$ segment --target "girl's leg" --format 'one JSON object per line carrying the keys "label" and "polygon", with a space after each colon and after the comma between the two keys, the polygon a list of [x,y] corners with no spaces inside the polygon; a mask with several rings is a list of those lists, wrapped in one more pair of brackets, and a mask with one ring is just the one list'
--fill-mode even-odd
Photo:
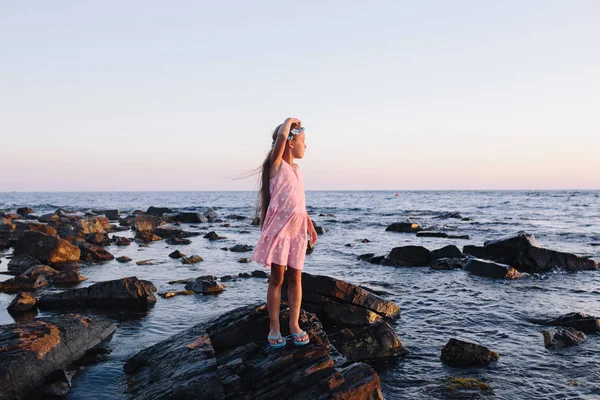
{"label": "girl's leg", "polygon": [[[281,297],[281,288],[284,278],[285,267],[277,264],[271,264],[271,274],[269,280],[267,295],[267,304],[270,321],[270,329],[269,336],[277,336],[280,332],[280,326],[279,317]],[[277,343],[277,341],[272,340],[273,345]]]}
{"label": "girl's leg", "polygon": [[[289,325],[291,333],[297,334],[303,332],[299,325],[299,320],[302,297],[302,290],[301,275],[302,271],[292,268],[288,268],[286,272],[286,277],[288,284],[288,294],[289,314],[290,318]],[[306,334],[301,337],[297,338],[297,340],[302,341],[306,340]]]}

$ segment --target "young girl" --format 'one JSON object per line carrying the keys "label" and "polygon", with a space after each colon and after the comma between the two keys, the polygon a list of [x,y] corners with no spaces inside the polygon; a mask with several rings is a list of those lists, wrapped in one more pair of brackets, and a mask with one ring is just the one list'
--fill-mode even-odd
{"label": "young girl", "polygon": [[294,159],[303,157],[306,147],[304,129],[301,125],[301,121],[295,118],[287,118],[285,122],[277,127],[273,133],[273,144],[262,166],[260,198],[261,224],[262,231],[261,236],[251,259],[271,268],[267,297],[267,304],[270,320],[269,344],[273,348],[281,348],[287,343],[281,335],[279,318],[281,295],[281,288],[285,274],[288,281],[289,327],[295,344],[299,346],[309,344],[309,336],[299,327],[299,318],[302,294],[301,277],[307,246],[307,232],[312,246],[317,243],[317,235],[306,210],[303,179],[298,166],[294,164]]}

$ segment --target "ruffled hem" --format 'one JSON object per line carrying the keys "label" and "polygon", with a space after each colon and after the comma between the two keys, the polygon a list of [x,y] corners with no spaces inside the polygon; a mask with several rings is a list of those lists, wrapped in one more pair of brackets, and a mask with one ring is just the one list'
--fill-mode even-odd
{"label": "ruffled hem", "polygon": [[261,263],[266,267],[270,268],[271,264],[285,265],[294,269],[302,270],[303,268],[306,253],[307,239],[305,235],[301,235],[292,239],[285,237],[280,237],[273,240],[267,237],[263,237],[257,246],[252,257],[253,261]]}

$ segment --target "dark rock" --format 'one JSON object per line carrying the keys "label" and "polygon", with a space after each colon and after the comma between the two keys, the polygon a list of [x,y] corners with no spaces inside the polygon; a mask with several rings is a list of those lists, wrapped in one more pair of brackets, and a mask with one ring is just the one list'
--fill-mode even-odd
{"label": "dark rock", "polygon": [[168,255],[170,256],[168,257],[175,259],[179,259],[186,256],[178,250],[176,250]]}
{"label": "dark rock", "polygon": [[212,231],[203,236],[206,238],[212,241],[226,239],[225,237],[222,237],[217,234],[213,231]]}
{"label": "dark rock", "polygon": [[182,238],[174,237],[168,237],[165,242],[170,245],[187,245],[191,244],[191,240]]}
{"label": "dark rock", "polygon": [[441,354],[441,361],[451,366],[465,367],[480,366],[486,366],[493,361],[497,361],[499,357],[498,353],[492,351],[486,347],[476,344],[452,338],[448,342],[443,348]]}
{"label": "dark rock", "polygon": [[[336,366],[332,349],[320,323],[315,316],[301,311],[300,324],[310,337],[310,345],[297,347],[290,343],[285,348],[274,351],[268,347],[266,337],[269,327],[269,320],[266,307],[248,306],[227,313],[210,322],[197,325],[143,351],[128,360],[125,365],[125,371],[131,375],[130,396],[138,398],[198,398],[198,393],[202,393],[202,399],[307,399],[322,400],[326,399],[353,400],[363,399],[376,400],[383,399],[379,386],[379,379],[371,367],[363,363],[352,363],[344,367]],[[287,335],[288,315],[285,311],[281,313],[282,334]]]}
{"label": "dark rock", "polygon": [[136,231],[135,237],[135,241],[138,242],[145,243],[149,243],[154,241],[158,241],[162,240],[162,237],[158,236],[153,233],[149,231]]}
{"label": "dark rock", "polygon": [[238,263],[250,263],[252,260],[249,258],[240,258],[239,260],[238,258]]}
{"label": "dark rock", "polygon": [[255,216],[252,221],[250,225],[255,226],[259,226],[260,224],[260,220],[261,220],[260,216]]}
{"label": "dark rock", "polygon": [[363,243],[368,243],[372,242],[370,240],[365,238],[366,239],[361,239],[360,242]]}
{"label": "dark rock", "polygon": [[430,263],[430,267],[435,270],[448,270],[459,269],[463,268],[464,264],[464,260],[457,258],[442,258],[434,260]]}
{"label": "dark rock", "polygon": [[520,273],[514,268],[508,265],[501,264],[490,261],[473,258],[470,258],[465,265],[463,269],[473,274],[485,277],[501,279],[517,279],[522,277],[522,274]]}
{"label": "dark rock", "polygon": [[376,257],[374,253],[366,253],[368,254],[359,255],[357,259],[361,260],[374,264],[381,264],[385,258],[385,256],[377,256]]}
{"label": "dark rock", "polygon": [[207,294],[216,294],[220,293],[224,290],[224,286],[219,284],[215,280],[211,280],[201,279],[205,277],[199,277],[194,281],[186,284],[185,289],[190,290],[196,293]]}
{"label": "dark rock", "polygon": [[245,245],[241,245],[239,244],[229,248],[229,251],[236,252],[248,252],[253,250],[253,246]]}
{"label": "dark rock", "polygon": [[0,325],[0,349],[5,349],[10,351],[0,352],[0,399],[22,399],[33,389],[43,384],[48,376],[55,371],[63,369],[81,357],[89,350],[108,338],[115,331],[115,325],[106,319],[94,318],[73,314],[45,318],[41,318],[25,324]]}
{"label": "dark rock", "polygon": [[20,291],[16,295],[7,308],[10,314],[18,314],[30,311],[36,308],[37,301],[35,297],[31,295],[26,292]]}
{"label": "dark rock", "polygon": [[24,216],[30,214],[34,212],[31,208],[27,207],[22,207],[24,208],[18,208],[17,210],[17,214]]}
{"label": "dark rock", "polygon": [[74,270],[69,271],[65,271],[59,272],[51,277],[50,281],[51,280],[54,285],[61,286],[67,286],[74,285],[83,281],[87,280],[87,278],[79,274],[79,272]]}
{"label": "dark rock", "polygon": [[559,328],[553,328],[542,332],[544,339],[544,344],[547,349],[560,349],[567,347],[581,344],[587,340],[586,334],[573,328],[566,328],[563,327]]}
{"label": "dark rock", "polygon": [[209,208],[208,212],[207,210],[204,215],[209,219],[214,219],[216,218],[218,214],[217,213],[213,208]]}
{"label": "dark rock", "polygon": [[182,260],[182,264],[193,264],[198,263],[203,261],[203,257],[197,255],[193,255],[189,257],[183,257]]}
{"label": "dark rock", "polygon": [[174,297],[180,295],[191,295],[195,293],[194,291],[190,290],[182,290],[178,291],[168,291],[163,293],[159,293],[159,297],[160,296],[164,298],[169,298]]}
{"label": "dark rock", "polygon": [[130,239],[126,237],[122,237],[114,235],[113,235],[111,240],[112,242],[113,243],[118,246],[126,246],[131,244],[131,240]]}
{"label": "dark rock", "polygon": [[386,228],[386,231],[398,232],[407,233],[412,233],[417,232],[421,230],[419,224],[415,223],[399,222],[401,223],[394,223],[390,225]]}
{"label": "dark rock", "polygon": [[269,274],[268,274],[264,271],[260,270],[256,270],[251,272],[251,276],[257,278],[269,278]]}
{"label": "dark rock", "polygon": [[485,259],[487,258],[485,251],[485,247],[482,246],[466,245],[464,246],[463,247],[463,253],[466,254],[473,256],[473,257]]}
{"label": "dark rock", "polygon": [[600,333],[600,318],[579,312],[573,312],[555,318],[537,319],[530,319],[530,322],[541,325],[571,327],[586,333]]}
{"label": "dark rock", "polygon": [[129,257],[125,256],[119,256],[121,257],[117,257],[116,260],[117,261],[121,263],[124,263],[132,261],[133,260]]}
{"label": "dark rock", "polygon": [[0,283],[0,292],[11,293],[17,292],[22,290],[25,291],[34,291],[48,285],[47,279],[42,275],[34,275],[30,276],[22,274],[10,279]]}
{"label": "dark rock", "polygon": [[433,218],[442,219],[451,219],[449,218],[457,219],[461,219],[463,218],[459,212],[445,212]]}
{"label": "dark rock", "polygon": [[159,217],[151,215],[146,215],[142,214],[135,217],[135,219],[132,224],[133,228],[138,232],[153,232],[160,226],[165,223]]}
{"label": "dark rock", "polygon": [[447,237],[449,239],[460,239],[469,240],[470,238],[470,236],[468,235],[456,235],[448,234]]}
{"label": "dark rock", "polygon": [[225,275],[220,278],[220,281],[225,282],[233,280],[237,280],[237,278],[231,275]]}
{"label": "dark rock", "polygon": [[11,243],[16,243],[22,233],[29,230],[34,231],[40,232],[50,236],[57,236],[58,233],[56,229],[48,225],[39,223],[36,221],[17,221],[14,225],[14,229],[10,237]]}
{"label": "dark rock", "polygon": [[95,233],[87,235],[85,240],[89,243],[98,246],[106,246],[111,244],[111,241],[107,233]]}
{"label": "dark rock", "polygon": [[106,210],[104,211],[104,215],[111,221],[116,221],[120,220],[120,214],[119,210],[115,210]]}
{"label": "dark rock", "polygon": [[460,250],[456,246],[452,245],[448,245],[440,249],[434,250],[431,253],[431,260],[435,260],[443,258],[462,258],[464,257]]}
{"label": "dark rock", "polygon": [[240,274],[239,272],[238,277],[243,278],[250,278],[251,276],[251,275],[245,272],[241,273]]}
{"label": "dark rock", "polygon": [[429,250],[421,246],[403,246],[394,248],[383,261],[383,265],[398,266],[425,266],[429,264],[431,260],[431,255]]}
{"label": "dark rock", "polygon": [[79,260],[81,253],[80,249],[63,239],[53,236],[46,235],[40,232],[34,231],[25,231],[20,237],[15,246],[14,256],[24,255],[28,255],[33,257],[43,263],[50,263],[73,262]]}
{"label": "dark rock", "polygon": [[225,217],[226,219],[243,220],[247,219],[247,217],[245,216],[243,216],[232,214]]}
{"label": "dark rock", "polygon": [[41,309],[54,309],[62,307],[96,307],[100,308],[123,307],[142,308],[146,309],[156,303],[156,298],[146,285],[135,277],[131,277],[121,279],[97,283],[85,288],[73,289],[58,293],[44,294],[38,301],[38,307]]}
{"label": "dark rock", "polygon": [[23,273],[30,268],[39,265],[44,265],[40,261],[30,256],[26,255],[14,256],[9,262],[7,266],[8,272],[14,275],[19,275]]}
{"label": "dark rock", "polygon": [[75,244],[80,248],[81,252],[80,260],[88,262],[99,262],[113,260],[114,256],[109,252],[102,247],[85,242],[79,241]]}
{"label": "dark rock", "polygon": [[196,212],[183,212],[179,213],[178,218],[181,222],[186,223],[204,223],[208,222],[208,221],[207,217],[200,213]]}
{"label": "dark rock", "polygon": [[170,209],[165,207],[156,207],[153,206],[149,207],[145,214],[152,216],[161,217],[162,217],[163,214],[168,213],[172,213],[174,212]]}
{"label": "dark rock", "polygon": [[394,331],[388,323],[382,320],[380,320],[363,329],[349,338],[336,343],[336,347],[348,360],[355,361],[369,361],[385,359],[401,355],[407,354],[409,351],[398,338]]}
{"label": "dark rock", "polygon": [[513,266],[521,271],[530,272],[544,271],[557,267],[572,271],[583,270],[592,270],[598,268],[598,263],[592,259],[577,256],[572,254],[559,252],[547,249],[541,248],[533,235],[526,232],[519,232],[518,234],[497,240],[485,242],[485,250],[488,258],[501,263],[508,264]]}
{"label": "dark rock", "polygon": [[103,233],[109,230],[110,226],[108,218],[104,217],[89,217],[80,219],[77,223],[77,231],[82,235],[88,235],[94,233]]}
{"label": "dark rock", "polygon": [[418,237],[430,237],[443,238],[447,238],[448,236],[449,235],[443,232],[427,231],[420,231],[415,235]]}

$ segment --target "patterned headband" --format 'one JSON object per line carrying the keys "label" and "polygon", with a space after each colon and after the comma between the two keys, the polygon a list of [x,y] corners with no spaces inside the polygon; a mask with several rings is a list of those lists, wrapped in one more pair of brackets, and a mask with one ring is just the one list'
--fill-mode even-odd
{"label": "patterned headband", "polygon": [[[287,141],[289,141],[293,140],[295,136],[297,136],[301,133],[305,131],[305,128],[303,127],[299,127],[301,128],[293,129],[291,130],[287,138]],[[272,144],[272,148],[274,146],[275,142],[275,140],[273,140]]]}

